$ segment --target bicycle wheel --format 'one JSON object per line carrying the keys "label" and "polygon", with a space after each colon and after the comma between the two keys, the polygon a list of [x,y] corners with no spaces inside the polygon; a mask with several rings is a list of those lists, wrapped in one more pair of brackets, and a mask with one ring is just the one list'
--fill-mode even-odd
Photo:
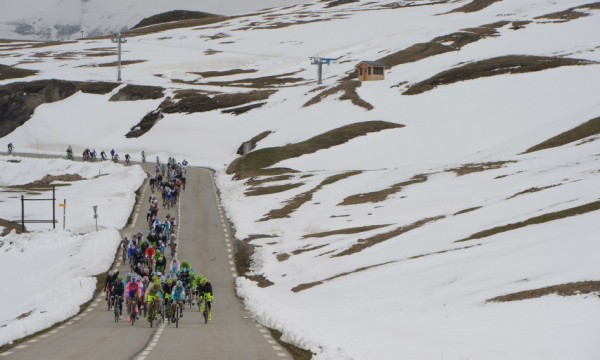
{"label": "bicycle wheel", "polygon": [[206,305],[203,312],[203,315],[204,319],[206,325],[208,321],[208,308]]}
{"label": "bicycle wheel", "polygon": [[178,328],[179,319],[180,315],[180,306],[179,303],[176,307],[175,317],[176,323],[176,328]]}

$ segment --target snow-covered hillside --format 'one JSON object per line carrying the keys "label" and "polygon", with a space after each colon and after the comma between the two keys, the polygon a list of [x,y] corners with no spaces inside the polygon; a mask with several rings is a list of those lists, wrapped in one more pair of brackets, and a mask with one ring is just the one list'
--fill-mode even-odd
{"label": "snow-covered hillside", "polygon": [[127,30],[143,19],[153,15],[173,10],[186,10],[203,12],[221,15],[234,15],[251,12],[267,8],[277,7],[310,2],[309,0],[258,0],[246,1],[224,0],[203,1],[193,0],[33,0],[2,0],[0,15],[0,39],[39,40],[43,41],[54,40],[63,41],[86,37],[101,36]]}
{"label": "snow-covered hillside", "polygon": [[[600,165],[600,49],[597,36],[600,23],[600,3],[578,0],[421,1],[322,1],[204,24],[158,26],[124,34],[122,83],[116,83],[116,51],[109,38],[48,45],[24,42],[3,43],[0,53],[1,90],[17,104],[29,106],[39,98],[53,96],[52,101],[36,107],[30,119],[3,138],[0,145],[13,142],[19,151],[61,154],[69,144],[78,152],[87,147],[137,154],[143,149],[153,158],[171,156],[215,169],[224,207],[234,225],[237,239],[256,246],[249,272],[237,280],[238,292],[261,323],[284,332],[283,339],[316,353],[315,359],[598,359],[600,351],[595,338],[600,331],[599,251]],[[360,61],[378,61],[386,66],[384,80],[360,82],[352,74]],[[323,84],[317,84],[317,62],[320,57],[336,59],[323,66]],[[257,148],[242,157],[235,152],[247,140]],[[67,80],[69,91],[58,91],[47,79]],[[35,71],[16,79],[16,68]],[[12,84],[37,81],[33,87]]]}

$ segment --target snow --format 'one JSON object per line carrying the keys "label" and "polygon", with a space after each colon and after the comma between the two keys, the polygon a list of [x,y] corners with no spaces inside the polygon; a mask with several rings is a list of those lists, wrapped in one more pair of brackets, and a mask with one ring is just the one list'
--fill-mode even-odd
{"label": "snow", "polygon": [[[599,294],[553,295],[512,302],[487,302],[497,296],[554,285],[598,279],[598,211],[519,228],[479,239],[456,242],[475,233],[598,201],[599,136],[542,151],[523,154],[526,149],[600,116],[600,64],[565,67],[536,72],[488,77],[445,85],[418,95],[401,95],[406,86],[467,62],[514,54],[600,60],[596,36],[600,12],[589,10],[589,16],[566,22],[551,22],[534,17],[582,5],[587,1],[504,0],[476,13],[445,13],[469,1],[388,10],[380,7],[388,2],[354,3],[327,9],[322,2],[233,19],[219,25],[179,29],[129,38],[124,47],[124,60],[146,60],[123,68],[124,83],[163,86],[170,97],[178,88],[236,93],[249,89],[209,86],[204,83],[292,73],[306,81],[278,89],[265,106],[237,116],[216,111],[187,114],[168,114],[140,139],[123,137],[145,114],[156,109],[163,99],[115,102],[107,101],[118,89],[107,95],[78,93],[64,100],[39,106],[31,119],[1,140],[0,145],[15,144],[17,153],[63,155],[68,144],[79,154],[86,148],[132,154],[135,161],[143,149],[150,159],[171,156],[214,169],[222,202],[240,240],[262,234],[249,242],[256,246],[250,275],[262,275],[274,284],[263,289],[243,276],[236,279],[236,290],[259,323],[282,331],[284,340],[312,351],[316,360],[351,359],[598,359],[600,352],[594,337],[600,330]],[[0,345],[75,315],[79,305],[91,298],[97,275],[108,269],[118,241],[118,233],[132,210],[135,191],[145,176],[140,168],[104,163],[90,164],[16,156],[20,163],[0,161],[0,186],[24,184],[50,174],[79,173],[86,179],[58,189],[58,199],[69,199],[66,230],[37,225],[30,234],[5,236],[0,254],[0,280],[26,299],[0,311]],[[275,164],[300,171],[289,179],[263,185],[303,184],[288,191],[263,196],[244,196],[249,186],[225,173],[239,145],[264,131],[273,132],[257,144],[259,149],[296,143],[344,125],[376,119],[405,126],[369,134],[343,144]],[[302,106],[317,94],[316,67],[310,64],[309,56],[341,57],[324,68],[323,86],[332,87],[361,60],[372,60],[435,37],[499,21],[532,20],[523,29],[499,28],[497,36],[480,40],[456,51],[393,67],[382,81],[363,83],[357,90],[359,97],[375,107],[370,112],[332,95],[309,107]],[[71,61],[33,56],[44,49],[14,49],[0,52],[2,64],[40,70],[40,74],[19,81],[56,78],[81,81],[114,81],[117,69],[93,66],[115,59],[80,56]],[[330,176],[355,170],[360,173],[320,188],[288,218],[258,221],[297,195],[313,190]],[[348,196],[385,190],[419,175],[426,176],[426,181],[406,185],[380,202],[340,206]],[[350,255],[334,256],[364,240],[427,220],[425,224]],[[56,53],[112,46],[109,40],[95,39],[49,47]],[[14,219],[19,200],[14,193],[0,194],[0,218]],[[47,273],[65,278],[65,285],[77,291],[66,305],[62,289],[47,286]],[[234,70],[259,70],[255,73],[203,79],[192,72]],[[502,161],[496,169],[458,175],[453,168]],[[341,233],[323,237],[306,237],[311,234],[375,225],[383,227],[353,234]],[[308,19],[328,20],[270,30],[260,24]],[[101,230],[96,233],[90,207],[99,205]],[[10,276],[15,268],[36,286]],[[195,85],[175,83],[170,79],[197,80]],[[48,211],[36,206],[31,211],[42,216]],[[323,282],[298,292],[297,286]],[[18,321],[16,317],[32,310],[32,314]],[[238,30],[253,22],[255,29]],[[221,32],[226,38],[210,39]],[[209,48],[220,52],[206,56]]]}

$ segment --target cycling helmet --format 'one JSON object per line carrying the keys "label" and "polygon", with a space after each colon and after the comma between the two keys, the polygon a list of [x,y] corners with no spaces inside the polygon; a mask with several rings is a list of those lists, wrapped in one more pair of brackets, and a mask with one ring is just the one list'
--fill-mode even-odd
{"label": "cycling helmet", "polygon": [[168,278],[167,281],[168,284],[172,284],[173,282],[173,278]]}
{"label": "cycling helmet", "polygon": [[155,281],[153,281],[155,285],[160,285],[160,281],[157,277],[156,279],[153,280]]}
{"label": "cycling helmet", "polygon": [[206,278],[202,278],[200,281],[201,286],[202,285],[205,285],[207,281],[207,280]]}
{"label": "cycling helmet", "polygon": [[176,284],[178,286],[182,286],[183,285],[181,280],[178,280]]}
{"label": "cycling helmet", "polygon": [[122,281],[122,277],[120,274],[117,278],[118,281]]}

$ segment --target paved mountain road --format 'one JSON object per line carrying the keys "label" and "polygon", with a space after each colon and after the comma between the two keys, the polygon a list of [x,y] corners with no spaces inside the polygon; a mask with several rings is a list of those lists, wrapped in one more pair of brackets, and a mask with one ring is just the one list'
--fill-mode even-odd
{"label": "paved mountain road", "polygon": [[[268,330],[255,323],[244,308],[242,301],[235,294],[234,284],[235,268],[233,262],[233,250],[230,243],[228,226],[217,200],[212,174],[208,169],[190,167],[187,171],[187,187],[181,198],[178,208],[168,210],[160,208],[159,214],[162,220],[168,212],[176,216],[178,222],[179,240],[179,260],[187,259],[196,273],[202,273],[212,283],[215,299],[213,306],[213,320],[205,325],[197,307],[186,309],[177,329],[174,325],[160,324],[152,329],[142,317],[132,327],[127,321],[125,314],[119,323],[114,322],[112,311],[108,312],[103,293],[84,311],[57,328],[32,338],[16,347],[0,353],[0,357],[12,359],[124,359],[148,360],[176,358],[191,359],[233,359],[254,360],[289,359],[293,358],[272,339]],[[129,236],[138,230],[147,235],[146,216],[150,191],[146,180],[139,202],[136,206],[133,224],[122,231],[122,235]],[[130,267],[117,261],[121,274],[128,272]],[[148,171],[152,165],[145,165]],[[168,264],[171,259],[168,253]]]}

